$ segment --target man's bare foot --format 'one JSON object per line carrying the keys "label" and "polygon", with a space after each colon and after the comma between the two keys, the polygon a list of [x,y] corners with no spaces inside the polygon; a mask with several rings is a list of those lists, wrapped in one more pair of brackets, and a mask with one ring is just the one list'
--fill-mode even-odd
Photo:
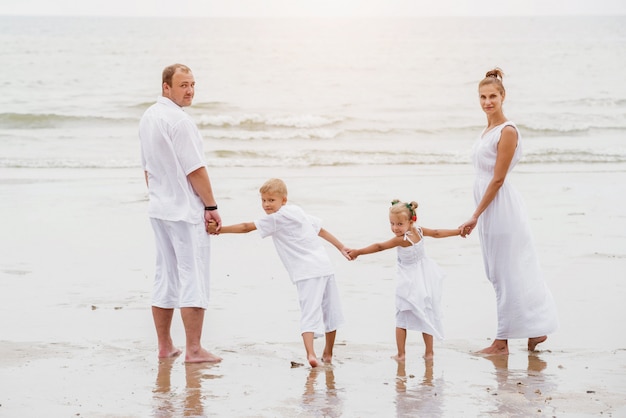
{"label": "man's bare foot", "polygon": [[311,366],[312,367],[316,367],[319,365],[317,357],[313,354],[312,354],[308,356],[308,361]]}
{"label": "man's bare foot", "polygon": [[535,351],[536,346],[541,343],[547,340],[547,336],[543,336],[531,338],[528,339],[528,351]]}
{"label": "man's bare foot", "polygon": [[487,355],[509,355],[508,346],[508,342],[505,340],[495,340],[492,345],[477,352],[478,354]]}
{"label": "man's bare foot", "polygon": [[211,363],[218,363],[222,361],[222,358],[218,356],[211,353],[204,349],[201,349],[195,352],[187,352],[185,358],[185,363],[202,363],[206,362]]}
{"label": "man's bare foot", "polygon": [[405,354],[399,355],[401,354],[397,354],[391,357],[391,358],[399,362],[404,362],[405,360]]}
{"label": "man's bare foot", "polygon": [[163,349],[159,349],[158,356],[158,358],[164,359],[169,358],[174,358],[178,356],[183,352],[179,349],[173,346]]}
{"label": "man's bare foot", "polygon": [[430,353],[425,353],[423,357],[426,360],[432,360],[434,357],[434,352],[428,352]]}

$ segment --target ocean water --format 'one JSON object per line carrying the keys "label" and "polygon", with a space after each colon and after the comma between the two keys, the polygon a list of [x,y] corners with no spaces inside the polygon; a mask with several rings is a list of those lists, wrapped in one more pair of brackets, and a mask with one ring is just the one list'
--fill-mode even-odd
{"label": "ocean water", "polygon": [[197,84],[194,105],[188,109],[204,134],[208,164],[213,167],[344,166],[431,164],[468,164],[471,145],[486,122],[478,104],[477,84],[487,70],[497,65],[504,70],[506,91],[505,114],[521,128],[525,143],[524,164],[626,163],[626,17],[337,19],[199,19],[12,17],[0,17],[0,168],[139,168],[137,124],[142,113],[160,94],[160,72],[165,65],[181,61],[193,69]]}

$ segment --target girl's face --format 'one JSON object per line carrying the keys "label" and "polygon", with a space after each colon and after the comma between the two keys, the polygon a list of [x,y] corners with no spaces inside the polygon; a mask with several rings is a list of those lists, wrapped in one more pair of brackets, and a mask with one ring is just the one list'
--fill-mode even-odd
{"label": "girl's face", "polygon": [[389,215],[390,225],[392,232],[397,236],[403,236],[411,227],[412,221],[410,221],[408,217],[404,214],[393,214],[393,213]]}
{"label": "girl's face", "polygon": [[479,92],[480,104],[482,109],[488,116],[496,113],[501,112],[504,99],[504,96],[494,84],[488,84],[480,87]]}
{"label": "girl's face", "polygon": [[279,193],[273,192],[270,192],[261,194],[262,206],[266,214],[271,214],[276,212],[287,202],[287,197]]}

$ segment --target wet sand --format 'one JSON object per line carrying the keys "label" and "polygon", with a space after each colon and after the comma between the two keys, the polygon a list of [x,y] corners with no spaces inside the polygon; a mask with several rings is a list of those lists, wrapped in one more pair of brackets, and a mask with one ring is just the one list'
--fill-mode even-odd
{"label": "wet sand", "polygon": [[[487,359],[471,353],[488,345],[495,329],[495,302],[492,288],[483,275],[478,237],[426,240],[426,250],[446,271],[444,298],[446,341],[435,341],[435,361],[424,362],[421,336],[409,332],[407,360],[403,367],[390,358],[395,349],[393,307],[395,252],[389,251],[347,262],[330,246],[347,322],[339,331],[333,364],[313,369],[306,364],[298,329],[298,307],[292,287],[270,241],[255,235],[223,235],[212,239],[212,301],[205,320],[204,344],[225,360],[217,365],[186,365],[182,358],[159,362],[149,306],[153,261],[152,233],[145,215],[145,188],[141,174],[131,170],[58,170],[0,169],[0,284],[0,416],[107,417],[239,416],[243,417],[390,416],[626,416],[626,335],[617,324],[625,317],[626,217],[623,211],[626,167],[618,164],[519,166],[511,179],[525,196],[546,278],[558,305],[561,327],[534,353],[527,353],[524,340],[511,340],[511,355]],[[285,178],[293,201],[324,220],[324,226],[352,247],[388,238],[387,210],[390,199],[418,200],[420,223],[428,227],[454,227],[464,221],[473,208],[471,198],[472,175],[470,166],[396,166],[371,168],[325,167],[302,169],[216,169],[211,172],[225,224],[252,220],[261,214],[257,189],[269,176]],[[172,326],[176,343],[184,343],[179,315]],[[315,341],[319,355],[323,341]]]}

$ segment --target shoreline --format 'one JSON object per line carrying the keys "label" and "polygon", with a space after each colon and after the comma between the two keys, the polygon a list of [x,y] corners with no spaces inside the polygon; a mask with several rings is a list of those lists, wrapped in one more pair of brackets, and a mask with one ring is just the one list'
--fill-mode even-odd
{"label": "shoreline", "polygon": [[[395,254],[389,251],[347,262],[333,247],[328,249],[334,264],[347,324],[338,331],[333,367],[291,367],[291,362],[306,363],[298,329],[298,310],[295,292],[270,242],[251,233],[244,236],[225,235],[212,238],[212,300],[206,316],[203,341],[207,348],[225,359],[220,365],[186,366],[180,357],[167,365],[156,358],[156,343],[149,306],[154,244],[146,212],[145,186],[139,170],[0,169],[0,201],[2,230],[0,275],[3,291],[0,295],[0,369],[7,378],[0,381],[0,416],[49,416],[130,417],[182,415],[185,408],[205,416],[405,416],[408,412],[442,416],[476,415],[615,416],[626,414],[626,335],[609,331],[610,318],[625,318],[623,273],[626,269],[626,221],[616,188],[626,180],[625,164],[575,165],[520,165],[510,178],[525,198],[545,276],[559,309],[561,328],[529,356],[523,340],[512,340],[508,364],[470,354],[488,345],[495,329],[495,298],[482,270],[478,237],[426,241],[426,251],[446,272],[443,303],[446,340],[435,342],[435,358],[432,370],[421,357],[423,349],[420,335],[409,333],[405,374],[390,357],[395,351],[393,312]],[[257,189],[268,177],[282,177],[287,183],[291,200],[323,220],[324,226],[350,247],[381,240],[389,236],[386,214],[389,199],[418,200],[420,222],[429,227],[457,226],[472,208],[471,189],[473,179],[471,166],[418,166],[275,168],[218,168],[209,170],[225,224],[254,220],[261,212]],[[179,315],[175,315],[172,332],[177,344],[184,342]]]}

